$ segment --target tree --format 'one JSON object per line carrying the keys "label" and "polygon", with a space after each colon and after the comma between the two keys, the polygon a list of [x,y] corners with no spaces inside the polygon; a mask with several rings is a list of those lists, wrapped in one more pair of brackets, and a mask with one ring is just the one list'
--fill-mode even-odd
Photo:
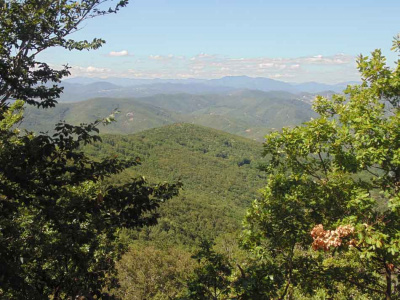
{"label": "tree", "polygon": [[[78,126],[61,123],[55,125],[55,132],[52,136],[45,134],[36,135],[18,130],[18,125],[23,117],[23,108],[26,103],[42,107],[54,106],[57,98],[62,91],[57,85],[61,78],[69,74],[67,65],[60,72],[51,68],[45,63],[36,61],[36,55],[45,49],[58,46],[71,50],[95,49],[105,42],[96,38],[93,42],[68,40],[68,35],[74,32],[84,20],[116,11],[126,5],[127,1],[121,1],[112,8],[105,10],[101,8],[106,0],[58,1],[21,0],[0,1],[0,126],[0,298],[13,299],[53,299],[106,297],[107,288],[116,287],[115,264],[125,249],[117,234],[122,227],[134,228],[155,224],[158,216],[157,209],[162,202],[176,195],[180,184],[149,185],[142,176],[124,184],[111,184],[106,179],[128,167],[140,164],[139,159],[122,160],[112,157],[102,160],[94,160],[84,154],[80,146],[100,140],[98,126],[113,121],[113,116]],[[49,82],[55,84],[49,88]]]}
{"label": "tree", "polygon": [[180,299],[185,292],[185,285],[186,281],[192,273],[195,262],[191,260],[191,254],[186,250],[176,247],[171,247],[159,249],[151,245],[147,245],[143,242],[130,245],[129,251],[123,255],[122,259],[117,263],[118,277],[120,280],[120,286],[115,293],[123,299],[130,300],[153,299]]}
{"label": "tree", "polygon": [[[31,104],[41,107],[53,107],[63,88],[57,86],[62,77],[69,75],[69,68],[66,64],[61,70],[52,69],[46,62],[37,61],[36,56],[47,49],[55,47],[59,47],[69,50],[89,50],[99,48],[106,41],[96,38],[91,41],[77,41],[69,39],[69,35],[79,30],[79,26],[85,21],[89,19],[111,13],[115,13],[122,7],[128,5],[128,0],[122,0],[112,7],[104,7],[109,0],[83,0],[79,1],[69,0],[45,0],[41,1],[35,0],[0,0],[0,84],[0,105],[4,107],[9,99],[19,99]],[[47,83],[55,83],[51,87],[44,85]]]}
{"label": "tree", "polygon": [[[394,69],[389,68],[380,50],[375,50],[370,57],[359,56],[357,65],[363,79],[360,85],[348,86],[343,95],[335,95],[328,99],[320,96],[316,98],[312,108],[320,115],[300,126],[268,134],[264,146],[264,155],[270,158],[265,170],[268,174],[268,184],[262,191],[263,197],[253,203],[246,217],[247,228],[243,244],[260,258],[266,270],[270,270],[269,284],[271,288],[264,292],[264,296],[280,299],[290,298],[299,288],[304,295],[311,296],[321,288],[331,295],[341,292],[352,298],[351,293],[365,294],[368,299],[390,299],[400,296],[399,284],[400,258],[400,108],[400,60]],[[394,39],[393,50],[400,50],[399,39]],[[343,288],[340,292],[337,288],[338,284]]]}
{"label": "tree", "polygon": [[192,257],[198,261],[199,265],[194,271],[194,275],[188,282],[188,299],[204,300],[209,299],[217,300],[220,299],[229,299],[231,280],[229,278],[232,272],[232,268],[226,258],[221,254],[217,253],[212,249],[213,243],[207,241],[203,241],[200,246],[200,250]]}

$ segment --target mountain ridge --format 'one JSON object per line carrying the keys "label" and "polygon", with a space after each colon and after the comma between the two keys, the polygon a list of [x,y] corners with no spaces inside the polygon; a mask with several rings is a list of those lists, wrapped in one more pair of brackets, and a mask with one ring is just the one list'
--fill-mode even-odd
{"label": "mountain ridge", "polygon": [[274,128],[280,128],[284,126],[294,126],[310,119],[314,114],[307,99],[285,92],[267,92],[244,90],[226,95],[222,94],[199,95],[187,94],[160,94],[146,97],[128,98],[96,98],[84,101],[67,103],[60,102],[55,108],[44,110],[39,110],[27,107],[24,121],[21,126],[37,132],[44,131],[51,131],[55,123],[64,120],[69,123],[77,125],[81,123],[87,123],[107,116],[115,110],[120,112],[116,117],[117,122],[103,128],[101,132],[108,133],[129,134],[156,127],[179,122],[198,124],[254,139],[262,140],[264,135]]}
{"label": "mountain ridge", "polygon": [[121,157],[140,157],[142,163],[117,176],[114,180],[124,181],[133,176],[143,175],[153,182],[166,181],[171,182],[179,180],[183,183],[183,189],[178,197],[174,197],[162,206],[160,212],[160,218],[157,226],[143,230],[138,236],[153,241],[158,240],[165,244],[182,244],[194,246],[203,238],[213,238],[239,229],[247,207],[257,195],[257,191],[263,186],[265,178],[257,166],[264,161],[262,157],[262,144],[245,138],[207,127],[185,123],[177,123],[143,131],[139,133],[127,135],[102,135],[102,142],[86,146],[83,150],[91,156],[100,157],[116,156]]}
{"label": "mountain ridge", "polygon": [[[185,93],[198,94],[206,94],[215,93],[224,94],[243,89],[254,90],[258,90],[266,92],[273,91],[284,91],[294,93],[320,93],[329,91],[335,93],[340,93],[348,85],[356,82],[346,82],[335,84],[327,84],[314,82],[298,83],[289,83],[273,79],[262,77],[234,76],[228,76],[217,79],[140,79],[117,78],[113,77],[105,79],[103,78],[89,78],[79,77],[63,80],[60,86],[64,86],[64,94],[61,95],[61,101],[79,101],[100,96],[127,97],[137,96],[137,97],[168,93],[169,94]],[[104,89],[104,85],[110,87],[108,91]]]}

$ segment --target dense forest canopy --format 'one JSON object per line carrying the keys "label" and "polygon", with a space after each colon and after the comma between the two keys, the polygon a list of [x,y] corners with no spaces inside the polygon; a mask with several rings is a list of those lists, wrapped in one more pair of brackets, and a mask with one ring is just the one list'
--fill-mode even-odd
{"label": "dense forest canopy", "polygon": [[[0,5],[0,296],[6,299],[298,299],[396,299],[400,297],[399,273],[400,269],[400,61],[391,69],[379,49],[369,56],[359,56],[357,63],[362,79],[360,85],[349,85],[343,94],[316,98],[313,104],[314,118],[298,126],[282,128],[265,136],[263,159],[261,144],[204,127],[180,123],[139,133],[133,136],[99,135],[98,127],[115,121],[115,114],[77,125],[59,122],[50,133],[33,133],[20,127],[27,104],[39,109],[56,106],[62,88],[57,85],[70,72],[67,65],[58,71],[36,57],[48,48],[59,47],[69,50],[92,50],[98,48],[105,42],[101,39],[74,41],[69,36],[81,28],[82,22],[116,12],[129,1],[118,1],[110,8],[107,0],[3,1]],[[178,105],[170,95],[151,98],[161,106]],[[309,116],[307,108],[292,100],[293,107],[302,107],[299,117]],[[262,112],[262,104],[247,108],[248,115]],[[400,39],[394,38],[392,50],[400,51]],[[164,183],[151,184],[142,175]],[[191,111],[196,101],[191,101],[185,109]],[[185,188],[178,197],[182,181]],[[213,109],[227,110],[223,105]],[[144,108],[155,107],[141,103]],[[244,218],[243,229],[239,223]]]}

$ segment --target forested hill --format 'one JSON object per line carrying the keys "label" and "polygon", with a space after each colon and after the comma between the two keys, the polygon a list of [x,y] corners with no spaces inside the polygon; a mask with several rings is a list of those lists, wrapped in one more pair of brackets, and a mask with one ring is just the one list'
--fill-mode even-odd
{"label": "forested hill", "polygon": [[171,245],[183,244],[192,246],[198,243],[201,238],[214,238],[218,235],[236,231],[240,226],[245,210],[257,195],[258,191],[265,183],[264,175],[256,168],[261,161],[262,144],[257,142],[220,131],[196,125],[179,123],[145,131],[132,135],[104,135],[102,144],[96,144],[86,148],[91,155],[98,156],[117,155],[121,157],[139,156],[142,160],[141,166],[131,169],[113,180],[124,180],[130,176],[144,175],[150,182],[167,181],[171,182],[180,179],[183,183],[183,188],[179,196],[162,205],[161,212],[161,217],[157,226],[141,231],[141,238]]}
{"label": "forested hill", "polygon": [[296,125],[308,120],[315,115],[309,103],[313,97],[311,95],[303,96],[296,95],[286,92],[271,92],[251,91],[247,90],[223,95],[199,95],[183,94],[171,95],[163,94],[139,98],[97,98],[81,102],[69,103],[60,103],[53,109],[41,110],[27,108],[23,127],[39,132],[51,130],[55,123],[65,119],[68,123],[74,124],[87,123],[107,116],[115,109],[121,112],[116,116],[117,122],[101,129],[103,133],[130,134],[144,130],[178,122],[186,122],[210,127],[261,141],[271,128],[278,128]]}

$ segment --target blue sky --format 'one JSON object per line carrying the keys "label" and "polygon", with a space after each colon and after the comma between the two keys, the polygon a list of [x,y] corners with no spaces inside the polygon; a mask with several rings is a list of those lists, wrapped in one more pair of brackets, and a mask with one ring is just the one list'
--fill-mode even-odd
{"label": "blue sky", "polygon": [[203,0],[199,1],[183,0],[134,0],[117,14],[93,19],[87,22],[82,30],[72,37],[79,39],[103,38],[108,42],[101,49],[89,52],[71,52],[54,49],[43,54],[44,58],[55,66],[67,63],[73,67],[72,76],[107,77],[167,78],[215,78],[232,75],[262,76],[293,82],[315,81],[332,83],[358,79],[355,60],[360,53],[367,54],[375,48],[381,48],[391,65],[398,58],[398,54],[390,52],[392,38],[400,32],[400,1],[391,0],[303,1],[283,0],[279,1],[259,0]]}

